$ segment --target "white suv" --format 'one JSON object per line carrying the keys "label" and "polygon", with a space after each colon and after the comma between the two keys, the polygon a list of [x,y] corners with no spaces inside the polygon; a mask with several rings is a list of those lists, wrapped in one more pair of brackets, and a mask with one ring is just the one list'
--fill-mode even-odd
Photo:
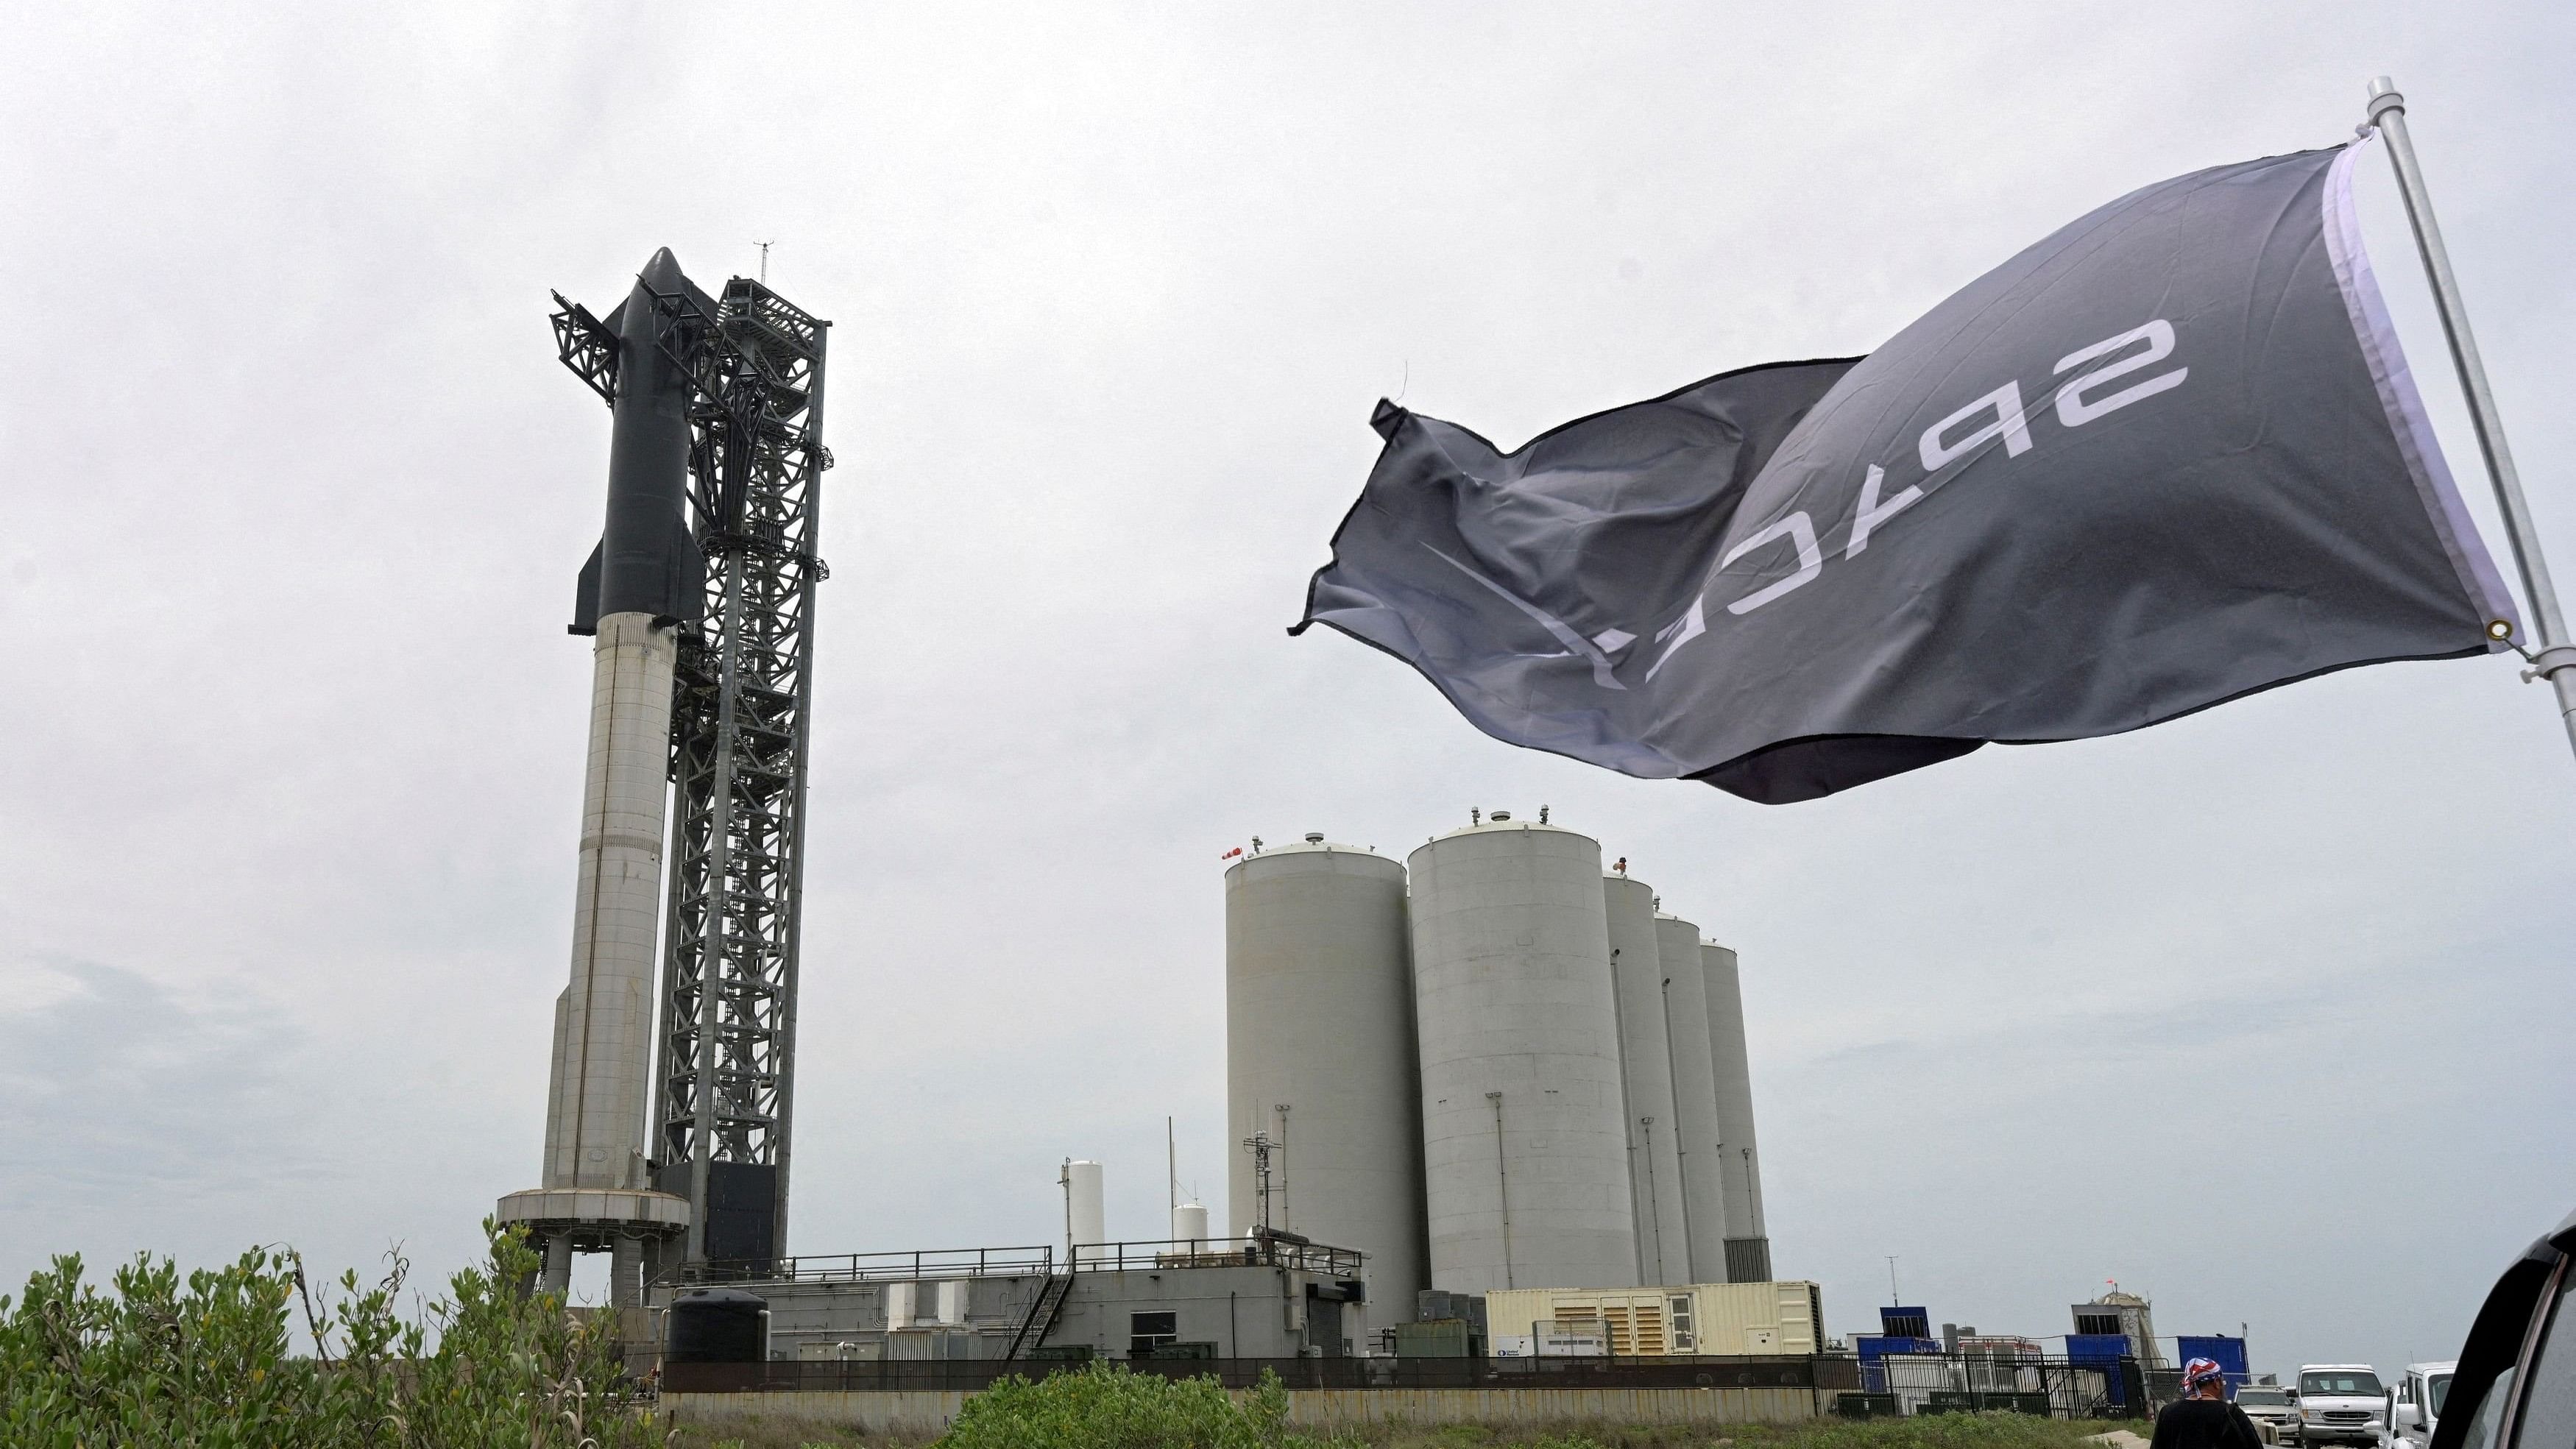
{"label": "white suv", "polygon": [[2311,1449],[2320,1444],[2345,1443],[2379,1447],[2386,1426],[2384,1414],[2388,1392],[2369,1365],[2322,1364],[2301,1366],[2298,1377],[2300,1441]]}
{"label": "white suv", "polygon": [[2389,1427],[2397,1449],[2429,1449],[2457,1362],[2409,1364],[2392,1390]]}

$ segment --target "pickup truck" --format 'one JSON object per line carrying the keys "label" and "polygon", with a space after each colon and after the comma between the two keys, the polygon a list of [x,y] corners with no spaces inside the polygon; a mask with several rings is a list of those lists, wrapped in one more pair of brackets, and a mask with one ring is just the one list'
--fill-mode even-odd
{"label": "pickup truck", "polygon": [[2234,1403],[2254,1423],[2265,1444],[2295,1444],[2299,1442],[2297,1412],[2292,1391],[2284,1387],[2248,1384],[2236,1389]]}

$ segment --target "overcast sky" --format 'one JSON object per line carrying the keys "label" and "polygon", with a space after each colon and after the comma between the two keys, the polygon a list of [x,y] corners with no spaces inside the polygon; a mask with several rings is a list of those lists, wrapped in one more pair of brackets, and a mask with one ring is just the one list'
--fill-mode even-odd
{"label": "overcast sky", "polygon": [[[1742,364],[1862,352],[2000,259],[2108,198],[2167,175],[2347,136],[2372,73],[2398,76],[2549,547],[2576,576],[2576,416],[2566,407],[2576,13],[2561,5],[947,6],[476,5],[21,6],[0,49],[0,264],[15,281],[0,369],[0,584],[10,742],[0,773],[0,1287],[56,1250],[211,1259],[262,1241],[365,1267],[396,1242],[431,1272],[464,1262],[497,1195],[537,1183],[550,1006],[566,975],[589,652],[562,627],[601,517],[608,413],[553,357],[547,289],[606,307],[659,245],[707,285],[755,267],[834,327],[817,694],[792,1247],[805,1252],[1044,1242],[1058,1231],[1057,1159],[1104,1160],[1114,1234],[1161,1236],[1164,1115],[1178,1117],[1183,1179],[1224,1189],[1221,850],[1311,830],[1396,851],[1485,809],[1553,807],[1741,955],[1777,1270],[1822,1281],[1832,1331],[1863,1330],[1889,1288],[1980,1329],[2054,1336],[2106,1278],[2153,1296],[2164,1333],[2252,1329],[2257,1364],[2448,1357],[2501,1263],[2576,1202],[2576,1067],[2567,1048],[2576,768],[2544,694],[2503,658],[2354,670],[2113,740],[1985,752],[1820,802],[1766,809],[1693,784],[1638,781],[1487,740],[1398,662],[1329,633],[1283,635],[1377,446],[1365,420],[1382,393],[1511,445],[1552,424]],[[2382,271],[2465,483],[2481,481],[2383,166],[2363,194]]]}

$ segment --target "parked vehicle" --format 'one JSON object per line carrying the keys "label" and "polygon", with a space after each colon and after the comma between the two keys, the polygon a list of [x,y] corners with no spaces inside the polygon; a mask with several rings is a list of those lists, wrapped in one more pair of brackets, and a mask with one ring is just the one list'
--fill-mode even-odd
{"label": "parked vehicle", "polygon": [[2367,1445],[2379,1449],[2386,1426],[2386,1389],[2371,1366],[2347,1364],[2302,1365],[2298,1378],[2300,1442],[2309,1446],[2338,1443]]}
{"label": "parked vehicle", "polygon": [[2474,1320],[2439,1406],[2429,1449],[2562,1449],[2576,1440],[2576,1308],[2576,1214],[2571,1214],[2503,1272]]}
{"label": "parked vehicle", "polygon": [[2457,1363],[2453,1362],[2410,1364],[2389,1391],[2388,1423],[2394,1449],[2428,1449]]}
{"label": "parked vehicle", "polygon": [[2234,1402],[2255,1424],[2267,1444],[2294,1444],[2298,1442],[2298,1418],[2292,1391],[2284,1387],[2248,1384],[2236,1389]]}

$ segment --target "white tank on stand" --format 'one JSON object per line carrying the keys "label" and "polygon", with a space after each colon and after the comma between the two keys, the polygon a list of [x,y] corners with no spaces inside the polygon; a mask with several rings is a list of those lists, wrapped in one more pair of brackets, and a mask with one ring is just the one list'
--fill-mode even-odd
{"label": "white tank on stand", "polygon": [[1196,1254],[1209,1251],[1211,1246],[1208,1241],[1209,1217],[1207,1207],[1194,1203],[1176,1205],[1172,1210],[1171,1235],[1176,1251]]}
{"label": "white tank on stand", "polygon": [[1107,1242],[1102,1166],[1096,1161],[1067,1159],[1063,1165],[1060,1181],[1064,1185],[1068,1263],[1093,1260],[1099,1256],[1095,1246]]}

